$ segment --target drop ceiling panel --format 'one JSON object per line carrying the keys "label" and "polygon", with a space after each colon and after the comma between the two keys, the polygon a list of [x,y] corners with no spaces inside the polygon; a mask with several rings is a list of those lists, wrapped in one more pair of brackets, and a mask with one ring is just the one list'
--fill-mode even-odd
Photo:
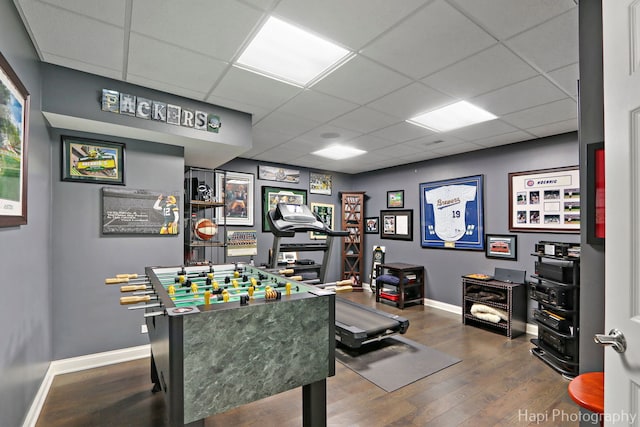
{"label": "drop ceiling panel", "polygon": [[222,79],[216,86],[212,96],[230,99],[239,102],[270,109],[275,109],[300,92],[300,88],[287,84],[235,67],[230,67]]}
{"label": "drop ceiling panel", "polygon": [[502,45],[496,45],[471,57],[461,61],[431,75],[422,80],[426,84],[435,89],[452,96],[467,99],[535,76],[537,72],[529,65]]}
{"label": "drop ceiling panel", "polygon": [[564,90],[570,95],[575,98],[577,98],[577,83],[579,79],[579,68],[578,63],[577,63],[552,71],[548,73],[548,77]]}
{"label": "drop ceiling panel", "polygon": [[73,61],[91,64],[99,68],[116,69],[122,69],[124,34],[122,28],[102,22],[39,2],[30,1],[21,3],[23,12],[30,23],[31,32],[35,38],[38,50],[44,54],[52,54],[59,58],[67,58]]}
{"label": "drop ceiling panel", "polygon": [[568,120],[555,123],[547,124],[543,126],[525,129],[530,133],[537,137],[544,137],[562,133],[570,132],[576,130],[576,120]]}
{"label": "drop ceiling panel", "polygon": [[346,145],[364,150],[368,152],[377,150],[378,149],[395,145],[396,143],[383,138],[378,137],[371,135],[364,135],[353,139],[349,141]]}
{"label": "drop ceiling panel", "polygon": [[311,143],[324,145],[338,143],[343,143],[361,135],[360,132],[345,129],[330,125],[323,125],[301,135],[297,138]]}
{"label": "drop ceiling panel", "polygon": [[466,141],[474,141],[480,139],[517,131],[518,129],[498,119],[489,121],[469,126],[448,132],[448,133]]}
{"label": "drop ceiling panel", "polygon": [[181,1],[134,0],[131,23],[131,32],[141,34],[212,57],[228,62],[236,53],[251,31],[256,27],[263,14],[255,9],[234,0],[190,0],[188,7]]}
{"label": "drop ceiling panel", "polygon": [[517,131],[509,133],[476,140],[473,141],[474,144],[479,145],[485,147],[491,147],[503,145],[533,139],[536,137],[529,133],[522,131]]}
{"label": "drop ceiling panel", "polygon": [[119,68],[115,69],[100,66],[80,61],[73,60],[68,58],[45,52],[42,56],[42,60],[45,62],[54,64],[93,74],[107,77],[119,80],[122,78],[122,74],[121,63],[113,64],[113,66]]}
{"label": "drop ceiling panel", "polygon": [[451,155],[458,154],[466,152],[478,150],[483,148],[485,148],[481,146],[473,143],[464,143],[451,146],[446,146],[438,145],[431,150],[435,153],[443,155]]}
{"label": "drop ceiling panel", "polygon": [[472,99],[472,103],[498,116],[558,100],[566,97],[566,94],[550,82],[544,77],[539,76],[523,81]]}
{"label": "drop ceiling panel", "polygon": [[501,40],[505,39],[550,19],[575,7],[574,0],[450,0],[456,4],[467,14],[473,16],[475,21]]}
{"label": "drop ceiling panel", "polygon": [[298,136],[320,125],[320,122],[292,115],[284,112],[277,111],[268,115],[253,126],[254,131],[259,131],[263,129],[278,131],[288,136],[288,139]]}
{"label": "drop ceiling panel", "polygon": [[146,76],[151,80],[166,83],[176,87],[181,87],[201,94],[200,99],[204,97],[216,79],[220,76],[227,66],[224,62],[219,61],[190,50],[184,49],[143,36],[132,34],[130,40],[128,70],[131,74],[138,76]]}
{"label": "drop ceiling panel", "polygon": [[429,135],[434,135],[435,133],[425,128],[408,123],[403,121],[370,134],[398,143],[399,143],[422,137]]}
{"label": "drop ceiling panel", "polygon": [[401,120],[406,120],[424,112],[452,103],[455,99],[443,94],[420,83],[414,83],[368,104],[367,107],[383,112],[387,112],[393,116]]}
{"label": "drop ceiling panel", "polygon": [[578,62],[578,16],[574,11],[559,16],[517,36],[507,41],[506,44],[526,60],[532,62],[543,71],[550,71]]}
{"label": "drop ceiling panel", "polygon": [[387,116],[389,115],[365,107],[361,107],[332,120],[329,124],[363,133],[368,133],[388,126],[398,122],[398,118]]}
{"label": "drop ceiling panel", "polygon": [[502,119],[508,123],[522,129],[532,128],[567,120],[574,119],[576,125],[574,130],[577,129],[577,106],[575,100],[568,98],[551,103],[503,116]]}
{"label": "drop ceiling panel", "polygon": [[333,119],[349,111],[356,109],[359,105],[310,90],[306,90],[295,97],[278,109],[278,111],[304,118],[324,123]]}
{"label": "drop ceiling panel", "polygon": [[289,21],[295,21],[301,26],[353,50],[357,50],[374,38],[385,31],[426,2],[425,0],[405,0],[398,2],[383,0],[351,0],[347,1],[339,0],[308,1],[292,0],[282,0],[277,6],[273,13]]}
{"label": "drop ceiling panel", "polygon": [[358,56],[352,59],[315,85],[312,89],[325,93],[359,104],[365,104],[411,83],[410,79],[396,72],[381,66],[362,56]]}
{"label": "drop ceiling panel", "polygon": [[107,2],[103,0],[40,0],[44,3],[59,7],[75,13],[80,14],[117,26],[123,26],[125,21],[125,10],[126,0],[111,0]]}
{"label": "drop ceiling panel", "polygon": [[392,67],[409,76],[418,79],[495,44],[496,40],[459,12],[443,1],[435,1],[411,16],[400,26],[394,28],[363,50],[363,54],[380,62]]}

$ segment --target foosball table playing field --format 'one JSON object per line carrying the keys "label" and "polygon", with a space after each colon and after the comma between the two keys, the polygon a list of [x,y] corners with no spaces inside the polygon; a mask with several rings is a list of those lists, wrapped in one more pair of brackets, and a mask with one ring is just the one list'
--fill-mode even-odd
{"label": "foosball table playing field", "polygon": [[163,391],[167,405],[170,426],[203,426],[205,417],[294,388],[302,387],[303,403],[303,426],[326,426],[326,378],[335,374],[335,292],[328,291],[244,264],[181,267],[146,267],[144,276],[125,274],[106,280],[106,284],[120,284],[120,290],[128,294],[119,300],[131,310],[143,310],[151,345],[151,377],[155,392]]}

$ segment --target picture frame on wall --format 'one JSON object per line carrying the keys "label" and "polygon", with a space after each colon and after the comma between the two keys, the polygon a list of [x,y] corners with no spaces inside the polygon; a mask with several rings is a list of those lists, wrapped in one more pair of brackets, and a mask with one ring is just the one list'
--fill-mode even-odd
{"label": "picture frame on wall", "polygon": [[238,226],[254,226],[254,175],[251,173],[247,173],[228,171],[218,171],[215,176],[216,194],[224,198],[225,208],[219,208],[216,216],[220,225],[224,224]]}
{"label": "picture frame on wall", "polygon": [[[334,216],[335,206],[331,204],[311,202],[310,207],[312,212],[318,216],[327,226],[329,229],[333,230],[335,222],[334,221]],[[326,240],[328,236],[324,233],[321,233],[313,231],[309,231],[310,239],[315,240]]]}
{"label": "picture frame on wall", "polygon": [[262,215],[263,219],[262,224],[262,232],[270,232],[271,230],[267,217],[269,210],[274,209],[278,203],[307,204],[307,191],[298,189],[266,186],[262,186]]}
{"label": "picture frame on wall", "polygon": [[408,209],[406,210],[382,210],[380,213],[380,222],[382,225],[380,231],[380,238],[386,239],[413,241],[413,210]]}
{"label": "picture frame on wall", "polygon": [[379,232],[379,217],[368,217],[366,218],[365,219],[365,233],[370,234],[378,234]]}
{"label": "picture frame on wall", "polygon": [[30,94],[4,56],[0,53],[0,119],[5,125],[0,128],[0,227],[18,226],[27,224],[27,165]]}
{"label": "picture frame on wall", "polygon": [[594,245],[603,245],[605,240],[605,160],[604,142],[587,144],[587,195],[588,193],[586,211],[587,218],[586,222],[587,228],[587,243]]}
{"label": "picture frame on wall", "polygon": [[423,183],[419,184],[420,198],[420,220],[421,246],[427,248],[459,249],[470,250],[485,250],[483,202],[484,194],[483,186],[484,180],[483,175],[464,177]]}
{"label": "picture frame on wall", "polygon": [[61,159],[62,165],[61,169],[63,181],[117,185],[125,185],[125,144],[79,137],[62,135],[61,139],[62,153]]}
{"label": "picture frame on wall", "polygon": [[332,176],[329,174],[318,173],[310,172],[309,185],[309,190],[310,194],[332,195]]}
{"label": "picture frame on wall", "polygon": [[512,260],[517,260],[517,235],[492,234],[486,234],[486,257],[490,258]]}
{"label": "picture frame on wall", "polygon": [[404,190],[397,190],[395,191],[387,191],[387,208],[404,208]]}
{"label": "picture frame on wall", "polygon": [[258,178],[262,180],[277,181],[281,182],[294,183],[299,183],[300,179],[300,170],[288,169],[274,166],[258,165]]}
{"label": "picture frame on wall", "polygon": [[581,214],[579,166],[570,166],[549,169],[509,173],[509,231],[524,232],[579,233]]}

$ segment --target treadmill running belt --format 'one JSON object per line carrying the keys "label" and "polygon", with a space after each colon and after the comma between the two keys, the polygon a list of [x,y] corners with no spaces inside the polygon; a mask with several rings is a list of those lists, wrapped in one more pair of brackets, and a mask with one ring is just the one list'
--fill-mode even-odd
{"label": "treadmill running belt", "polygon": [[335,308],[336,340],[351,348],[358,348],[369,342],[376,341],[388,336],[398,333],[404,334],[410,325],[407,319],[355,303],[347,299],[336,297],[335,302]]}

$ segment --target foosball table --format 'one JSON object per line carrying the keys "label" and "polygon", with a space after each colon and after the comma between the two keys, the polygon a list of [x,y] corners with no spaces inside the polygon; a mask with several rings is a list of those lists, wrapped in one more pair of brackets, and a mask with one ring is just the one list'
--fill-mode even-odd
{"label": "foosball table", "polygon": [[203,426],[205,417],[294,388],[302,387],[303,426],[326,426],[326,378],[335,375],[335,294],[255,267],[240,264],[185,267],[146,267],[144,277],[126,274],[105,280],[107,284],[121,284],[121,291],[129,294],[119,301],[133,310],[143,310],[151,345],[151,376],[154,392],[164,392],[170,426]]}

